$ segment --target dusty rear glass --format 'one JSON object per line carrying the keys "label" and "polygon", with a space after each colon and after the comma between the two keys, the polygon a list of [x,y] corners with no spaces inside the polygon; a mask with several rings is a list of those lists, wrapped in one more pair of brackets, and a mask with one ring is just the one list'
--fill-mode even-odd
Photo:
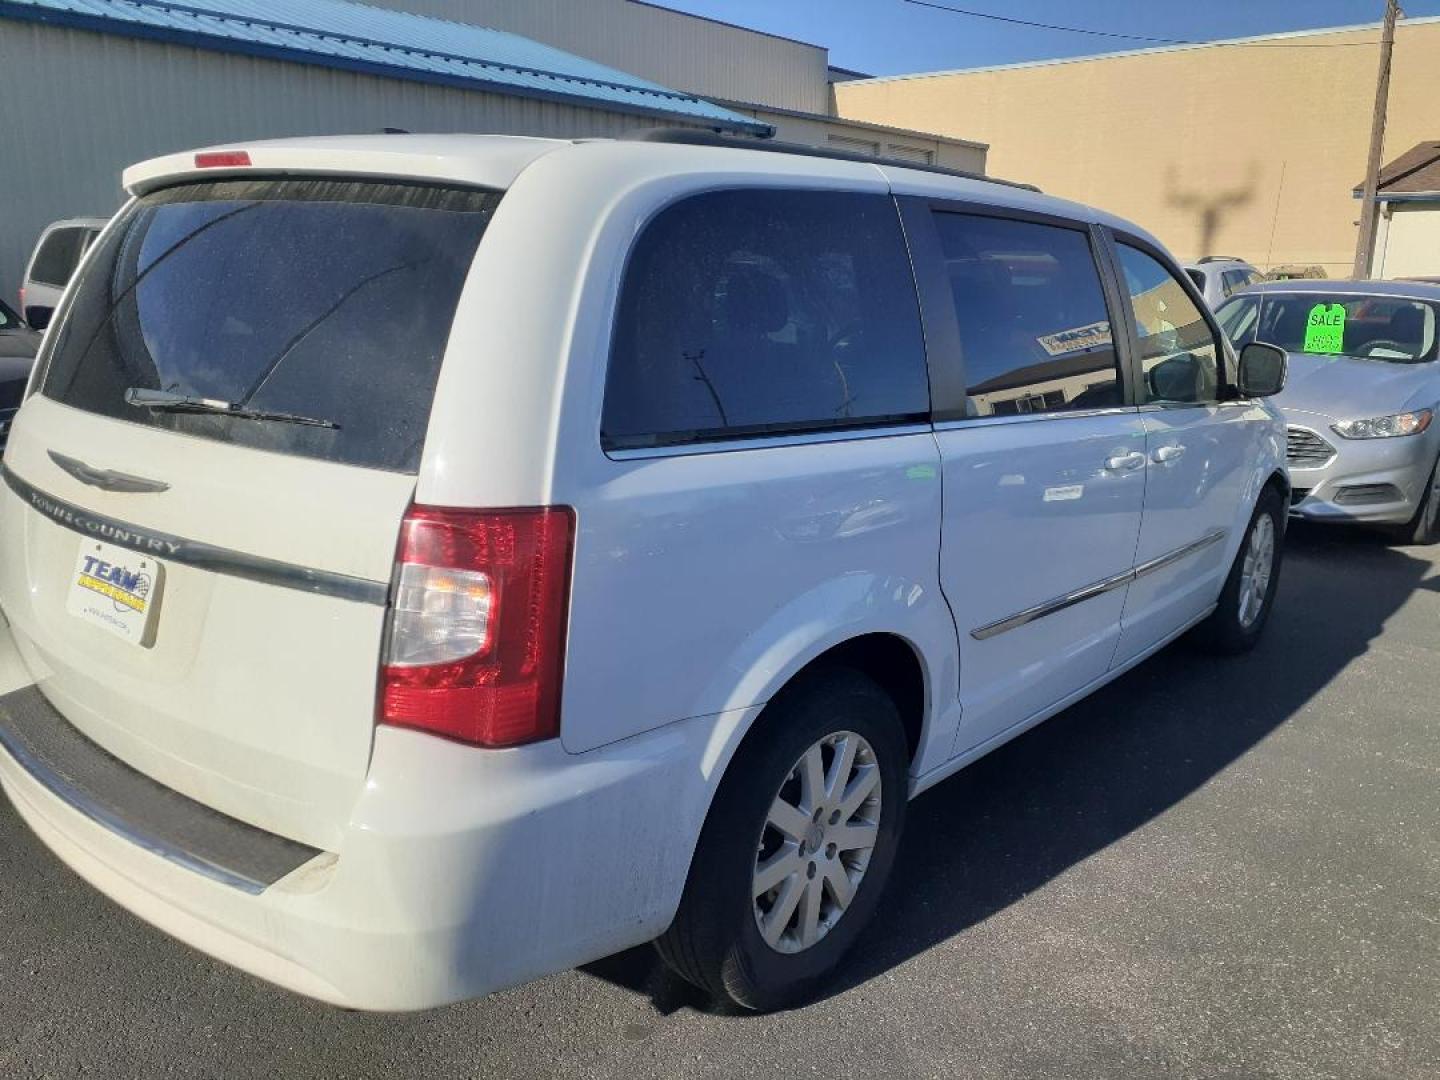
{"label": "dusty rear glass", "polygon": [[[41,392],[57,401],[104,416],[257,449],[394,471],[417,471],[435,384],[462,286],[481,236],[499,200],[499,193],[391,183],[326,179],[249,179],[172,187],[146,196],[131,207],[89,262],[48,354]],[[131,404],[137,390],[208,399],[251,412],[280,413],[324,422],[324,426],[206,412],[170,411]]]}

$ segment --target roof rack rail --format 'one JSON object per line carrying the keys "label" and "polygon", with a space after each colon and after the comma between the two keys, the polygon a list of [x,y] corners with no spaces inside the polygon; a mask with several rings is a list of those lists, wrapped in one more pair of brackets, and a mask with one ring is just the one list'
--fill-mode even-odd
{"label": "roof rack rail", "polygon": [[1245,260],[1233,256],[1221,255],[1211,255],[1202,257],[1198,260],[1197,265],[1218,262],[1244,262]]}
{"label": "roof rack rail", "polygon": [[929,164],[920,164],[895,158],[873,157],[848,151],[779,141],[729,137],[704,130],[687,128],[648,128],[634,131],[621,136],[622,141],[635,141],[732,148],[898,167],[1010,187],[1039,193],[1041,189],[1031,184],[997,178],[978,173]]}

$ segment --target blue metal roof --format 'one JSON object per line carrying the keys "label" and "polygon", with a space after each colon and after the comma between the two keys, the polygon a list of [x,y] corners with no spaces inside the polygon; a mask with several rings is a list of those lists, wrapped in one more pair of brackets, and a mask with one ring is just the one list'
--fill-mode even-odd
{"label": "blue metal roof", "polygon": [[0,0],[0,16],[339,68],[409,80],[545,98],[594,107],[700,122],[717,129],[771,134],[770,126],[694,97],[518,35],[339,0],[200,0],[195,4],[163,0]]}

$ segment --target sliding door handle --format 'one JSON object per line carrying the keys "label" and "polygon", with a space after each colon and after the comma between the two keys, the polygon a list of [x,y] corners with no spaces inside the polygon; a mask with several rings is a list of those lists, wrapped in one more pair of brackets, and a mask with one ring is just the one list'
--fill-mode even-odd
{"label": "sliding door handle", "polygon": [[1112,456],[1106,459],[1105,470],[1113,472],[1127,472],[1143,467],[1147,461],[1144,454],[1132,451],[1128,453]]}
{"label": "sliding door handle", "polygon": [[1173,444],[1160,447],[1153,453],[1153,460],[1157,463],[1162,464],[1177,460],[1185,453],[1185,446],[1181,444]]}

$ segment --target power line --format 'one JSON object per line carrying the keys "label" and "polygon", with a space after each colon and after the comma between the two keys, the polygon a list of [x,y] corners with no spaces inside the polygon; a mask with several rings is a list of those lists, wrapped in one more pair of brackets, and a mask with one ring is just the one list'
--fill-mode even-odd
{"label": "power line", "polygon": [[1162,45],[1176,45],[1251,48],[1310,48],[1315,49],[1375,46],[1379,41],[1333,43],[1316,43],[1221,41],[1205,41],[1156,37],[1046,23],[951,6],[927,0],[902,0],[912,5],[963,16],[1031,28]]}

